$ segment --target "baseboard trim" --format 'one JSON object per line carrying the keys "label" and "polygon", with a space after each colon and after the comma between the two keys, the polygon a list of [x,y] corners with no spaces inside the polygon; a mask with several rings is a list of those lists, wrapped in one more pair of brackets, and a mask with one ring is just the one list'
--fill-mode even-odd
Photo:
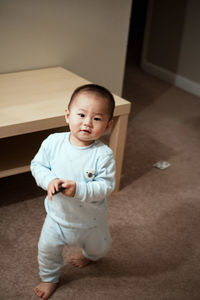
{"label": "baseboard trim", "polygon": [[174,85],[175,86],[184,90],[195,95],[200,96],[200,84],[184,77],[176,74],[165,69],[157,66],[153,64],[146,61],[143,61],[141,65],[141,68],[148,73],[153,75],[157,77]]}

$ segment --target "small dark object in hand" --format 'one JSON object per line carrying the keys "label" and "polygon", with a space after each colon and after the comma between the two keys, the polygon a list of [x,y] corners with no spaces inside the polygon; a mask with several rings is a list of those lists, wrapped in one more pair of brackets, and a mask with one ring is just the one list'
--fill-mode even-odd
{"label": "small dark object in hand", "polygon": [[61,184],[59,187],[59,190],[57,191],[55,191],[54,195],[58,193],[63,191],[64,190],[65,190],[64,186],[63,188]]}

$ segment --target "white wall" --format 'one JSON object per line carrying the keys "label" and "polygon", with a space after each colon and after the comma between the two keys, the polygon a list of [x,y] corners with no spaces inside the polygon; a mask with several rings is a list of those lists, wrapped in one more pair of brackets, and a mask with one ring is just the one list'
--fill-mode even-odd
{"label": "white wall", "polygon": [[93,82],[104,85],[116,94],[121,95],[123,80],[131,9],[131,0],[21,0],[0,0],[0,73],[4,73],[32,69],[55,66],[62,66]]}
{"label": "white wall", "polygon": [[200,84],[200,41],[200,1],[196,0],[191,0],[187,2],[184,27],[181,44],[179,57],[178,72],[181,76],[188,77],[192,80]]}
{"label": "white wall", "polygon": [[200,20],[199,16],[200,6],[200,1],[196,0],[174,0],[172,4],[170,1],[149,0],[148,12],[142,58],[142,68],[146,71],[183,89],[196,95],[200,96],[200,31]]}

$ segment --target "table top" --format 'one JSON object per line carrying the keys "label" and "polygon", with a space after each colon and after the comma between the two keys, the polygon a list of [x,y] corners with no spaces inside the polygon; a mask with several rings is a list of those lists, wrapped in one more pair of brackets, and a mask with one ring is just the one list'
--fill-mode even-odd
{"label": "table top", "polygon": [[[69,100],[74,89],[81,85],[89,83],[89,81],[61,67],[57,67],[4,74],[0,74],[0,138],[6,137],[53,128],[64,126],[65,122],[64,114]],[[116,106],[114,116],[117,116],[129,113],[131,104],[127,101],[118,96],[114,95]]]}

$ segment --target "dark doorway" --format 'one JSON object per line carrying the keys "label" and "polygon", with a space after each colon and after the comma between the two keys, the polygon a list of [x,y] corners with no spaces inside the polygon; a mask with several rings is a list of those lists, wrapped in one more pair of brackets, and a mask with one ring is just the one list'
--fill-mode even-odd
{"label": "dark doorway", "polygon": [[141,59],[143,41],[144,37],[144,32],[146,20],[148,1],[149,0],[133,0],[132,3],[132,9],[131,14],[130,25],[128,43],[127,50],[126,67],[129,65],[137,66],[139,67]]}

